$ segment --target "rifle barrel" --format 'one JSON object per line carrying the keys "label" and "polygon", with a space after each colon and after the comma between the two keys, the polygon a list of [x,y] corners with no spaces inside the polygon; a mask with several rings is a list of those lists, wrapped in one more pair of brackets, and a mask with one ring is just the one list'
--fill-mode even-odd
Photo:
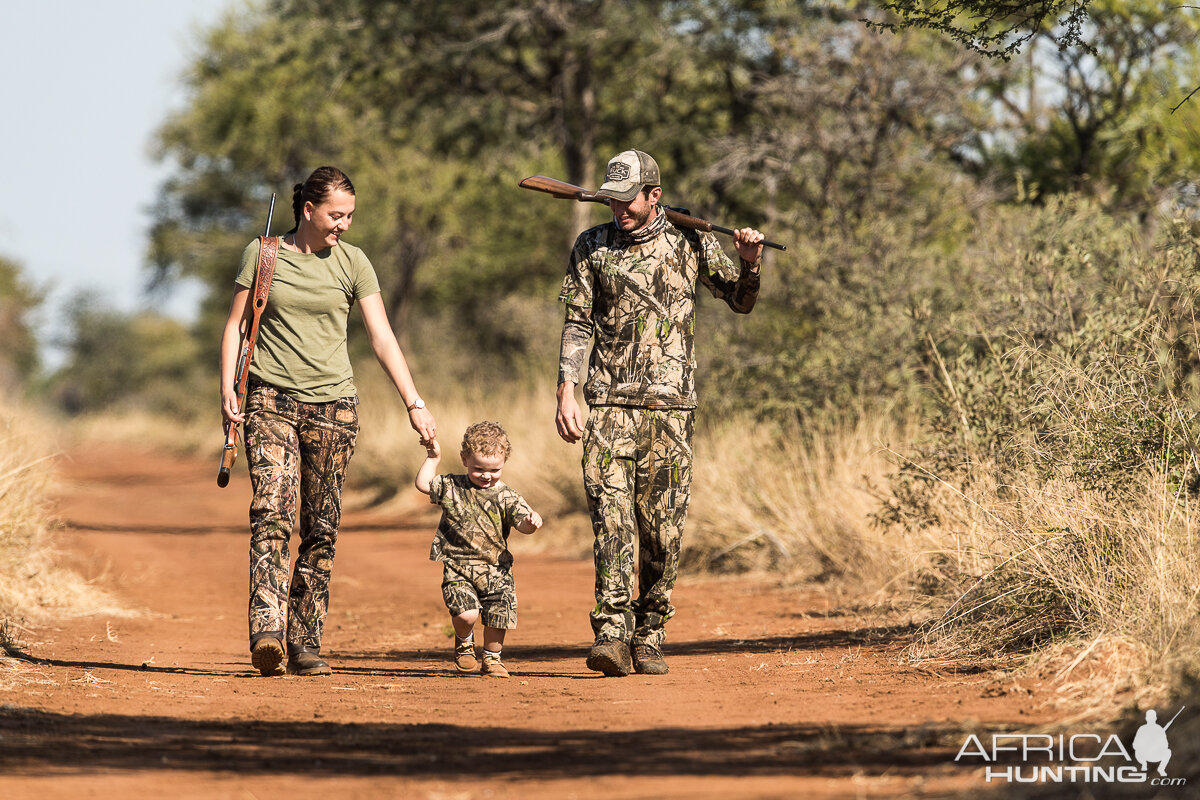
{"label": "rifle barrel", "polygon": [[1163,729],[1165,730],[1169,728],[1186,707],[1187,706],[1182,706],[1176,713]]}

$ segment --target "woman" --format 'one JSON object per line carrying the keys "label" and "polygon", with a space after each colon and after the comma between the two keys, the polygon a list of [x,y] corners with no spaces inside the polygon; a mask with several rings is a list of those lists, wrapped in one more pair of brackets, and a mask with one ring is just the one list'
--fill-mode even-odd
{"label": "woman", "polygon": [[[251,294],[259,253],[258,240],[246,247],[221,345],[222,413],[226,420],[245,424],[246,455],[252,483],[249,626],[252,663],[263,675],[282,675],[285,645],[290,675],[328,675],[333,671],[319,655],[341,509],[341,490],[358,431],[357,398],[346,345],[348,314],[353,303],[359,303],[373,352],[408,409],[410,423],[425,445],[436,439],[435,421],[418,394],[405,359],[389,323],[374,270],[361,250],[340,240],[351,224],[355,206],[354,186],[341,170],[327,166],[316,169],[293,193],[294,228],[282,237],[252,360],[246,409],[239,409],[235,373],[241,339],[252,316]],[[289,589],[289,540],[298,509],[300,542]]]}

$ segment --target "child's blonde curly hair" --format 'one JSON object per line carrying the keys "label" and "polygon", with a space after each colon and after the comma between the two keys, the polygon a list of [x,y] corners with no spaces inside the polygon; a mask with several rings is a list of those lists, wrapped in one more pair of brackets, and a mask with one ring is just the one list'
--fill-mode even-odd
{"label": "child's blonde curly hair", "polygon": [[502,455],[506,461],[511,454],[511,444],[505,430],[499,423],[487,421],[472,424],[466,429],[462,442],[462,455],[473,454],[488,457]]}

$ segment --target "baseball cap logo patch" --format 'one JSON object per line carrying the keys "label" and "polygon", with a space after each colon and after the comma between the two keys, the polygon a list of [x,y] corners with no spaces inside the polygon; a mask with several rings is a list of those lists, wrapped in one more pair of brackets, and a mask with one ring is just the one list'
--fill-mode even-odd
{"label": "baseball cap logo patch", "polygon": [[619,162],[609,164],[605,179],[607,181],[625,181],[629,179],[630,175],[630,164]]}

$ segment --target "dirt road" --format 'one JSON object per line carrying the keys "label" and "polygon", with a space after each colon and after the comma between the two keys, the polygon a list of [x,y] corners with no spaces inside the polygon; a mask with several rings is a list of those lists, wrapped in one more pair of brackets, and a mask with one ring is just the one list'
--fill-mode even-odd
{"label": "dirt road", "polygon": [[146,455],[113,463],[83,451],[64,460],[59,543],[72,565],[140,613],[132,617],[95,615],[39,626],[23,636],[26,648],[43,662],[6,678],[0,692],[0,798],[112,797],[724,798],[735,797],[929,797],[982,787],[981,776],[952,762],[964,732],[1029,725],[1044,720],[1031,695],[1007,691],[989,675],[936,674],[897,662],[905,634],[831,607],[820,591],[782,587],[771,579],[683,577],[675,593],[678,614],[669,627],[669,676],[607,679],[585,669],[592,581],[591,565],[532,553],[517,556],[520,623],[505,645],[510,681],[453,675],[448,624],[439,596],[440,566],[426,560],[435,518],[421,510],[401,516],[357,511],[346,514],[338,550],[324,650],[336,672],[331,678],[259,677],[249,666],[245,632],[248,482],[242,475],[223,491],[214,486],[214,464]]}

